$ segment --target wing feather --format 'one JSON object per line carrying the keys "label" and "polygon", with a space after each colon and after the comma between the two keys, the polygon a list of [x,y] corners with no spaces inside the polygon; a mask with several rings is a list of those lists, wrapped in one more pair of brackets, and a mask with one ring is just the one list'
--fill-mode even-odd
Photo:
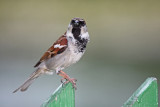
{"label": "wing feather", "polygon": [[67,49],[68,43],[66,36],[62,35],[51,47],[47,50],[36,64],[34,67],[38,67],[43,61],[47,60],[52,57],[53,57],[58,54],[63,53],[61,52],[65,51],[66,47]]}

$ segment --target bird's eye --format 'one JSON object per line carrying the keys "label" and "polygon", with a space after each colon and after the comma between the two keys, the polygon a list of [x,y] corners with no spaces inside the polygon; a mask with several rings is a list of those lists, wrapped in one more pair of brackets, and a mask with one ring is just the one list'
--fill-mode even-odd
{"label": "bird's eye", "polygon": [[84,23],[86,22],[82,21],[79,23],[83,26],[86,24]]}
{"label": "bird's eye", "polygon": [[73,20],[72,19],[71,24],[74,24],[76,22]]}

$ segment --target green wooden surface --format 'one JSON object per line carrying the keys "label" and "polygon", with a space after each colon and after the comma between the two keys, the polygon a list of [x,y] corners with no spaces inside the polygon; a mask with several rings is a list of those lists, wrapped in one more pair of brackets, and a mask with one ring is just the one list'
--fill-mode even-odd
{"label": "green wooden surface", "polygon": [[157,83],[157,79],[152,77],[150,78],[149,78],[136,90],[133,94],[125,103],[122,107],[158,107],[158,92]]}
{"label": "green wooden surface", "polygon": [[73,88],[71,83],[69,83],[64,86],[60,85],[58,89],[57,87],[57,89],[50,97],[44,104],[43,103],[41,107],[75,107],[75,89]]}

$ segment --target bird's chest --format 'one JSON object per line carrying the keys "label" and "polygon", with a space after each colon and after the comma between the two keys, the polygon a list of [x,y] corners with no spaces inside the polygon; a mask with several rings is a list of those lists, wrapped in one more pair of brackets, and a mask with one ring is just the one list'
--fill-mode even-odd
{"label": "bird's chest", "polygon": [[74,63],[75,63],[80,60],[81,56],[82,58],[83,53],[78,51],[78,49],[75,45],[69,44],[68,47],[64,53],[64,57],[63,62],[64,60],[62,67],[65,66],[63,67],[67,67]]}
{"label": "bird's chest", "polygon": [[[69,44],[69,47],[67,51],[68,51],[68,55],[67,55],[70,63],[76,63],[78,61],[80,61],[78,60],[82,57],[83,53],[84,52],[80,52],[77,46],[71,44],[70,46]],[[66,51],[66,53],[67,53],[67,52]]]}

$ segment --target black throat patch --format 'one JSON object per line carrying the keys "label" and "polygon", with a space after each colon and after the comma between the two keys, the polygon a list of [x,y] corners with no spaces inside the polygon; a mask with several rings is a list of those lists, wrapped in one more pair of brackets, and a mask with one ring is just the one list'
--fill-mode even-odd
{"label": "black throat patch", "polygon": [[82,39],[80,37],[81,29],[77,27],[78,28],[73,28],[72,31],[74,38],[79,41]]}
{"label": "black throat patch", "polygon": [[72,31],[73,35],[76,40],[76,43],[78,47],[78,51],[80,52],[84,52],[85,49],[88,42],[88,39],[81,38],[80,33],[81,35],[81,29],[79,28],[73,28]]}

